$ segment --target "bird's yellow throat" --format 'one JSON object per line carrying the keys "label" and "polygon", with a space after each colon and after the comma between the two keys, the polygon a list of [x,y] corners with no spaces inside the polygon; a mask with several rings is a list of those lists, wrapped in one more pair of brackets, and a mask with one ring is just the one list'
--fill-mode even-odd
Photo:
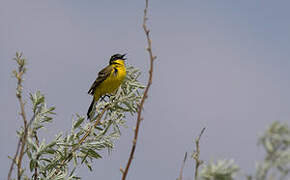
{"label": "bird's yellow throat", "polygon": [[113,68],[112,69],[109,76],[95,89],[94,96],[94,100],[97,101],[102,96],[106,94],[109,94],[114,93],[121,84],[123,81],[126,75],[126,69],[123,60],[115,60],[113,64],[109,65]]}
{"label": "bird's yellow throat", "polygon": [[120,54],[116,54],[110,57],[109,65],[100,71],[97,78],[91,86],[88,92],[91,95],[93,95],[93,101],[92,101],[87,113],[88,119],[90,119],[90,115],[95,103],[96,102],[103,96],[113,94],[123,82],[125,78],[126,74],[126,70],[124,62],[125,58],[123,57],[127,54],[122,55]]}

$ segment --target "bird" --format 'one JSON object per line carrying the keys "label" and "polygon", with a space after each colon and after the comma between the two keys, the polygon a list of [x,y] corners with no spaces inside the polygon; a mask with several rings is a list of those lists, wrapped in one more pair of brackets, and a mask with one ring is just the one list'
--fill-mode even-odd
{"label": "bird", "polygon": [[97,77],[96,79],[91,86],[88,92],[88,94],[93,96],[93,99],[91,103],[87,112],[87,118],[91,120],[91,112],[93,109],[93,107],[98,100],[102,97],[115,92],[123,82],[126,76],[126,69],[124,60],[126,60],[125,56],[126,54],[120,55],[122,54],[116,54],[112,55],[109,61],[109,65],[107,66],[99,72]]}

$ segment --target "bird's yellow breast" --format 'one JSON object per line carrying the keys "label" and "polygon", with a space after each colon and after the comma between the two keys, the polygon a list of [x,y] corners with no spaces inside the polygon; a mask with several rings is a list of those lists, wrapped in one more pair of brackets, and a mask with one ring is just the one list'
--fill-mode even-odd
{"label": "bird's yellow breast", "polygon": [[119,64],[112,64],[113,68],[108,77],[96,88],[95,93],[94,95],[96,100],[100,98],[102,96],[106,94],[110,94],[115,92],[122,83],[126,75],[126,69],[123,61],[121,60],[119,61],[122,61],[117,63]]}

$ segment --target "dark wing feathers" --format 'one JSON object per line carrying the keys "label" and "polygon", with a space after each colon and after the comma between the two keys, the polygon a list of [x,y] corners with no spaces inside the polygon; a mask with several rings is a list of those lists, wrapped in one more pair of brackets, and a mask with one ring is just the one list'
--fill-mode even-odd
{"label": "dark wing feathers", "polygon": [[98,73],[98,77],[97,78],[91,86],[88,92],[89,93],[87,94],[94,95],[95,89],[108,77],[113,69],[113,67],[111,66],[107,66]]}

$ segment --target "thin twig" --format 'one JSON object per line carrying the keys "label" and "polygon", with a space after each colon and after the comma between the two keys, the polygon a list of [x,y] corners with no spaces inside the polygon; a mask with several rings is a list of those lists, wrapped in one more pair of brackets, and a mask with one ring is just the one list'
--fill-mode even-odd
{"label": "thin twig", "polygon": [[[80,146],[85,140],[89,135],[91,132],[93,128],[94,126],[94,128],[99,124],[101,119],[106,111],[109,107],[110,106],[105,106],[101,112],[98,116],[94,124],[90,126],[83,137],[79,140],[78,145],[71,149],[71,151],[67,157],[61,161],[60,166],[60,167],[64,166],[67,161],[68,160],[69,160],[75,151],[79,149]],[[55,175],[61,170],[57,169]]]}
{"label": "thin twig", "polygon": [[[106,110],[107,110],[109,106],[105,106],[100,115],[98,115],[98,117],[95,122],[93,126],[90,126],[86,133],[81,139],[78,143],[79,145],[83,143],[88,136],[90,134],[93,127],[95,128],[99,123]],[[76,149],[74,150],[73,148],[74,152]]]}
{"label": "thin twig", "polygon": [[17,157],[20,149],[21,139],[21,137],[18,141],[18,142],[15,154],[12,160],[9,171],[8,176],[8,178],[6,179],[10,180],[11,178],[12,173],[14,165],[16,162]]}
{"label": "thin twig", "polygon": [[138,107],[138,112],[136,125],[133,142],[130,154],[125,170],[124,171],[121,167],[122,176],[122,180],[125,180],[133,158],[135,151],[138,138],[139,129],[142,118],[141,116],[145,100],[148,96],[148,92],[150,87],[152,83],[153,71],[153,63],[156,58],[156,56],[153,56],[151,44],[150,34],[150,30],[147,27],[146,23],[148,19],[147,17],[148,5],[148,0],[145,0],[146,2],[143,19],[143,29],[145,33],[147,41],[148,46],[146,50],[148,51],[150,59],[150,65],[149,76],[146,88],[145,89],[144,93],[139,106]]}
{"label": "thin twig", "polygon": [[178,180],[182,180],[183,176],[183,171],[187,157],[187,152],[186,152],[184,157],[180,171],[179,177]]}
{"label": "thin twig", "polygon": [[29,122],[28,123],[27,127],[29,128],[32,124],[34,121],[36,117],[36,115],[40,113],[41,109],[39,106],[34,114],[33,112],[33,115]]}
{"label": "thin twig", "polygon": [[[24,126],[24,134],[22,135],[21,146],[18,161],[17,165],[18,169],[18,173],[17,178],[19,180],[21,179],[22,169],[22,160],[24,153],[26,142],[28,131],[26,115],[24,107],[24,103],[22,98],[22,94],[20,92],[17,96],[18,99],[20,104],[21,111],[20,115],[21,114],[23,120]],[[18,87],[21,88],[22,88],[22,83],[21,85],[22,79],[22,74],[24,73],[18,73],[20,74],[18,80]]]}
{"label": "thin twig", "polygon": [[[26,70],[25,65],[26,63],[24,58],[22,58],[22,53],[16,53],[16,58],[13,59],[16,60],[16,61],[18,65],[18,71],[13,71],[13,73],[17,80],[16,96],[19,102],[20,106],[20,114],[23,120],[24,126],[23,134],[21,134],[21,136],[18,142],[18,144],[16,152],[11,164],[10,169],[8,175],[8,180],[12,179],[11,178],[12,173],[14,164],[15,162],[17,165],[18,172],[17,175],[17,179],[19,180],[21,179],[22,169],[22,160],[24,153],[26,142],[28,131],[27,120],[25,110],[25,104],[22,98],[22,93],[23,85],[22,87],[23,78],[23,74],[24,74]],[[19,153],[19,157],[18,155]]]}
{"label": "thin twig", "polygon": [[22,164],[22,160],[24,153],[26,142],[28,132],[27,123],[26,117],[24,109],[24,103],[22,99],[22,97],[20,94],[18,97],[20,103],[21,109],[21,113],[20,113],[23,119],[24,125],[24,133],[22,137],[21,144],[21,145],[18,161],[17,165],[18,167],[18,173],[17,177],[19,177],[16,179],[20,180],[21,178],[21,174],[22,174],[21,170]]}
{"label": "thin twig", "polygon": [[196,137],[195,143],[196,149],[194,153],[193,152],[193,157],[195,161],[195,172],[194,179],[197,180],[198,176],[198,170],[199,166],[203,163],[202,159],[201,161],[199,156],[200,152],[200,149],[199,144],[201,137],[204,132],[206,128],[204,127],[201,131],[198,137],[197,139]]}
{"label": "thin twig", "polygon": [[[34,170],[34,175],[33,173],[34,180],[37,180],[38,178],[38,162],[37,162],[39,158],[39,156],[37,156],[36,159],[36,164]],[[38,148],[39,146],[39,140],[37,134],[36,130],[35,132],[34,130],[33,135],[35,139],[35,142],[37,146]]]}

